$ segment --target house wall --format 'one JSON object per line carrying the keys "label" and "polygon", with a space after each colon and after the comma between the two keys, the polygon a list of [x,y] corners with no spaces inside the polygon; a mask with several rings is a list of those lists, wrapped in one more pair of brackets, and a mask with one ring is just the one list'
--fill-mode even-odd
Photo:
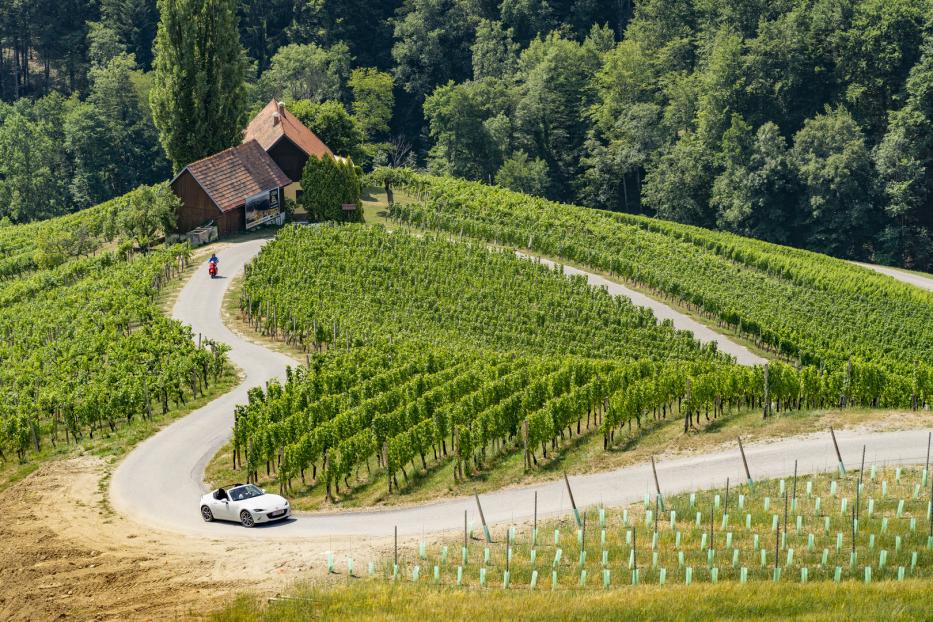
{"label": "house wall", "polygon": [[212,220],[217,224],[219,236],[224,237],[237,233],[245,229],[245,213],[243,205],[225,213],[221,212],[188,171],[184,171],[172,184],[173,191],[182,199],[183,205],[179,211],[176,226],[176,232],[185,233]]}
{"label": "house wall", "polygon": [[308,158],[307,154],[292,143],[287,137],[283,137],[268,150],[268,153],[285,174],[294,182],[300,182],[304,166]]}

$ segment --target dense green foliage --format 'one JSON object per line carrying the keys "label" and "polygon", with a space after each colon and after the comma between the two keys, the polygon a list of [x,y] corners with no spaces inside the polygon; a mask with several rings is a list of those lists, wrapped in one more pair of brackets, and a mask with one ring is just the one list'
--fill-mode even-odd
{"label": "dense green foliage", "polygon": [[244,124],[245,100],[244,83],[246,67],[245,53],[240,44],[237,28],[236,5],[235,0],[158,0],[160,19],[155,45],[154,81],[149,95],[154,123],[159,130],[161,143],[176,172],[192,162],[237,144],[241,141],[240,129]]}
{"label": "dense green foliage", "polygon": [[[322,108],[308,122],[339,155],[350,155],[358,164],[426,164],[431,171],[485,181],[567,202],[670,219],[846,257],[933,271],[933,150],[929,143],[933,121],[933,7],[930,0],[722,0],[557,1],[553,0],[409,0],[292,2],[284,0],[172,0],[160,9],[207,8],[202,14],[184,12],[173,45],[194,52],[212,37],[219,42],[210,55],[178,55],[161,66],[155,113],[175,105],[189,117],[159,117],[165,145],[175,166],[235,141],[245,119],[236,115],[241,97],[247,110],[257,109],[272,97]],[[130,54],[144,71],[153,67],[152,46],[160,16],[154,0],[73,0],[47,25],[45,3],[0,0],[6,20],[0,23],[0,100],[42,96],[53,90],[86,95],[94,82],[94,68]],[[113,170],[106,163],[126,151],[91,107],[73,117],[74,149],[86,158],[47,177],[65,184],[74,175],[78,202],[54,192],[17,208],[25,220],[100,201],[132,188],[132,184],[110,192],[99,180],[151,160],[139,158]],[[36,143],[35,151],[55,169],[50,145],[14,126],[14,142]],[[16,189],[28,197],[31,183],[20,169]],[[135,136],[143,149],[158,148],[150,133]],[[196,81],[190,88],[168,76]]]}
{"label": "dense green foliage", "polygon": [[[361,221],[362,213],[360,201],[361,191],[360,172],[350,159],[337,159],[328,155],[319,157],[310,157],[306,163],[301,178],[302,187],[309,189],[302,194],[300,201],[311,220],[319,222],[334,220]],[[343,211],[343,205],[355,205],[354,211]]]}
{"label": "dense green foliage", "polygon": [[805,364],[832,368],[848,361],[864,361],[873,374],[895,373],[909,380],[921,365],[928,365],[933,347],[933,294],[832,258],[735,236],[646,218],[562,205],[474,182],[400,173],[396,177],[424,199],[413,205],[396,205],[390,214],[402,222],[500,242],[571,260],[616,274],[695,305],[779,353]]}
{"label": "dense green foliage", "polygon": [[[30,450],[37,452],[49,444],[68,443],[113,429],[138,417],[151,418],[155,410],[195,397],[225,370],[225,347],[206,342],[201,349],[193,342],[190,329],[163,315],[155,298],[160,288],[184,267],[189,250],[181,246],[136,255],[127,244],[112,252],[101,248],[118,231],[113,228],[133,209],[134,195],[66,217],[35,224],[0,228],[0,381],[5,391],[0,416],[0,460],[25,460]],[[139,235],[134,225],[127,234]]]}

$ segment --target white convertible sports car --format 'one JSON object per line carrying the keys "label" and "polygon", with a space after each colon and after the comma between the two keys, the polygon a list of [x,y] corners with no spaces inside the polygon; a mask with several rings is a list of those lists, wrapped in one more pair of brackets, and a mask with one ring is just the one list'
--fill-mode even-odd
{"label": "white convertible sports car", "polygon": [[218,520],[238,521],[244,526],[250,528],[260,523],[266,523],[285,519],[291,516],[291,509],[288,501],[281,496],[267,493],[262,489],[252,484],[236,484],[205,494],[200,501],[200,511],[203,519],[208,522]]}

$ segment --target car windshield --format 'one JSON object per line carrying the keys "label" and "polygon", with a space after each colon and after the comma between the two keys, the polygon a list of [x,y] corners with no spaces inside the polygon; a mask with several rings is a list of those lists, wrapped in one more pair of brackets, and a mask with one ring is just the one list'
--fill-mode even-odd
{"label": "car windshield", "polygon": [[240,501],[257,497],[262,495],[264,493],[257,487],[250,484],[231,489],[228,494],[233,501]]}

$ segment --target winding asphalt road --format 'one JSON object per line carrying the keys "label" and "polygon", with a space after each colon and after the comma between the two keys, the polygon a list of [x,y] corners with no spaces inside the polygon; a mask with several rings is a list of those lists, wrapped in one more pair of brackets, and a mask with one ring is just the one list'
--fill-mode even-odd
{"label": "winding asphalt road", "polygon": [[[480,522],[474,498],[457,498],[419,506],[385,510],[300,514],[292,521],[247,530],[234,524],[204,523],[199,517],[197,500],[206,489],[203,483],[204,466],[231,435],[234,405],[245,401],[248,389],[275,377],[283,377],[286,366],[296,364],[291,358],[245,340],[226,328],[221,319],[222,300],[231,276],[240,272],[244,264],[258,252],[265,240],[252,240],[224,246],[218,253],[223,279],[210,281],[205,267],[197,272],[183,288],[173,310],[174,317],[192,326],[194,333],[230,344],[230,359],[245,373],[245,380],[232,391],[163,429],[133,450],[114,471],[109,494],[114,508],[139,524],[185,535],[213,538],[290,540],[323,536],[388,536],[397,524],[401,536],[461,529],[465,510],[472,525]],[[829,434],[818,434],[746,446],[752,477],[758,479],[789,474],[797,458],[801,475],[836,468],[836,459]],[[723,485],[728,476],[733,481],[745,481],[738,447],[726,451],[661,461],[656,465],[663,493],[669,494]],[[538,513],[541,517],[565,514],[570,508],[564,481],[558,480],[527,487],[505,489],[481,496],[487,522],[500,523],[528,520],[532,517],[534,493],[538,495]],[[654,488],[650,465],[644,464],[617,470],[569,478],[575,500],[580,508],[599,503],[614,506],[637,501]],[[843,457],[849,466],[855,464],[865,443],[869,463],[923,463],[929,429],[880,433],[846,432],[837,434]]]}

